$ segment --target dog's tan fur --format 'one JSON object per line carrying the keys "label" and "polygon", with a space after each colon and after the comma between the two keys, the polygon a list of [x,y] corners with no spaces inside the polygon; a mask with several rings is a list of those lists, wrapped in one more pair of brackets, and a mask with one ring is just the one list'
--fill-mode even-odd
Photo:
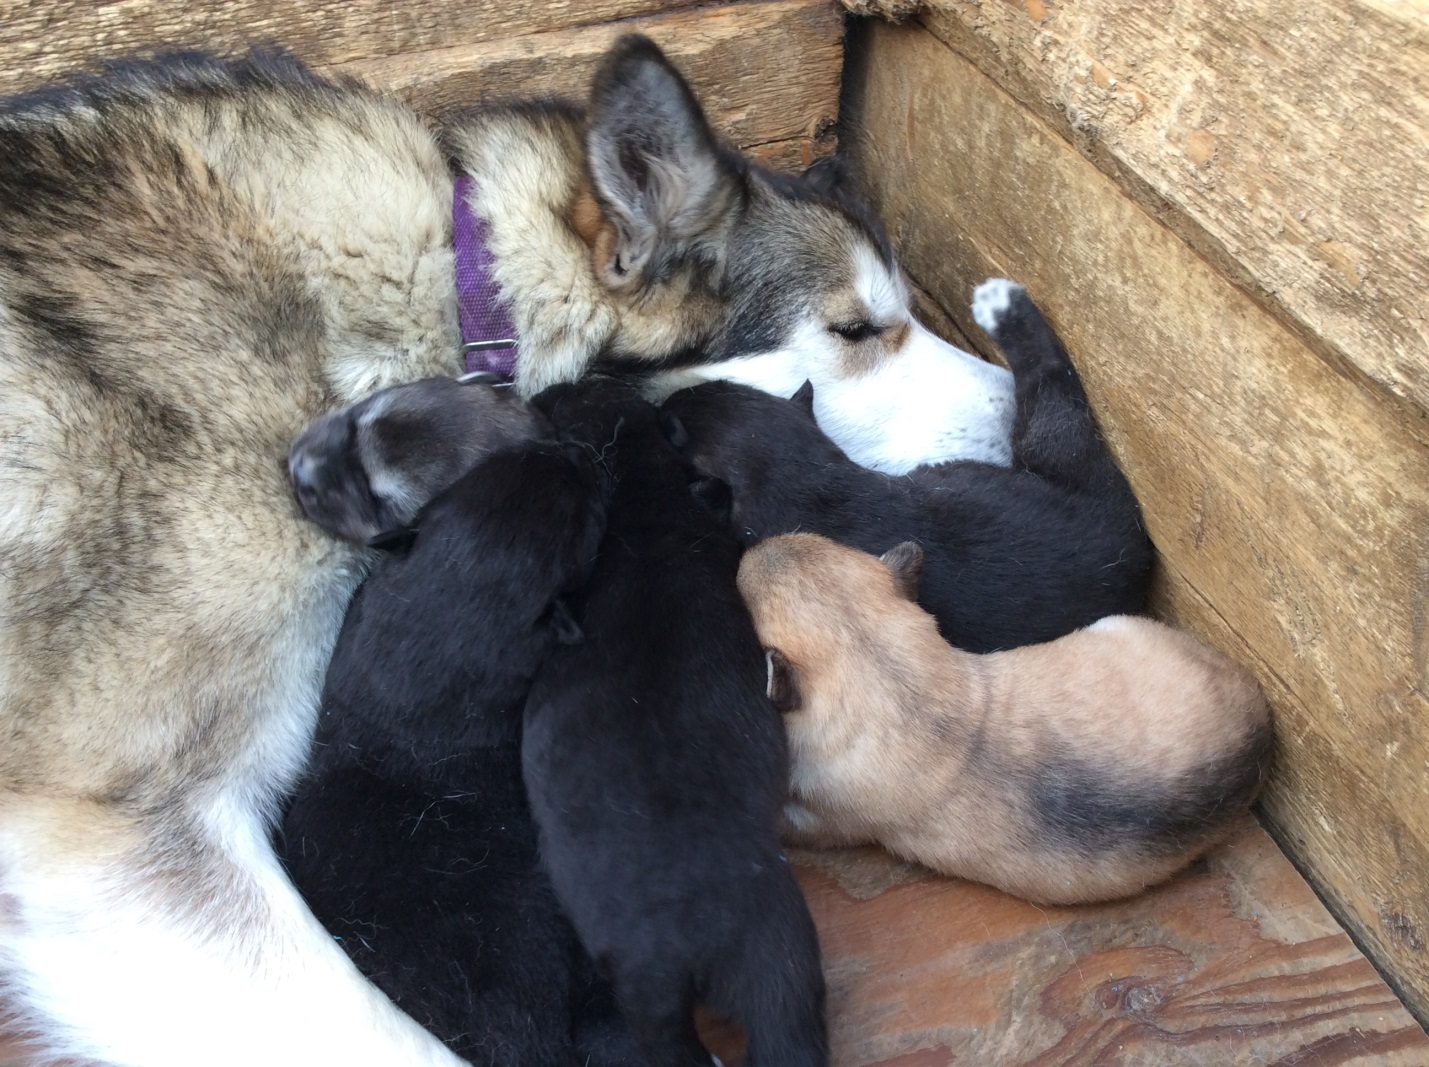
{"label": "dog's tan fur", "polygon": [[314,415],[399,380],[457,370],[447,169],[430,136],[406,110],[374,97],[313,87],[238,94],[217,67],[197,78],[206,89],[177,93],[135,81],[123,99],[57,112],[42,102],[0,116],[0,132],[28,154],[8,164],[8,189],[44,174],[61,190],[30,207],[15,197],[4,211],[0,294],[0,900],[0,975],[49,1047],[121,1063],[254,1063],[280,1052],[290,1062],[455,1062],[437,1044],[364,983],[303,908],[270,855],[265,818],[304,762],[326,661],[365,557],[303,519],[285,481],[287,443]]}
{"label": "dog's tan fur", "polygon": [[[917,546],[901,546],[881,560],[816,536],[795,534],[768,539],[746,553],[738,580],[763,642],[771,652],[771,695],[783,709],[791,747],[792,786],[787,828],[805,844],[875,843],[948,874],[975,879],[1038,902],[1067,903],[1123,897],[1165,879],[1219,840],[1225,828],[1253,799],[1266,768],[1270,730],[1269,708],[1248,673],[1194,637],[1149,619],[1116,615],[1051,643],[984,655],[964,653],[944,643],[932,618],[915,604]],[[1065,792],[1050,819],[1045,808],[1048,786]]]}

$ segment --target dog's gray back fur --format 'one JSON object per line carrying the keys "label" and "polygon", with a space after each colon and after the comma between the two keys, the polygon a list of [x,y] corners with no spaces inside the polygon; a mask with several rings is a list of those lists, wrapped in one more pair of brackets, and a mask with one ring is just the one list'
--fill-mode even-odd
{"label": "dog's gray back fur", "polygon": [[151,810],[197,776],[228,777],[212,785],[268,793],[291,778],[305,749],[311,714],[293,714],[293,701],[312,705],[345,602],[361,572],[357,556],[302,520],[286,484],[283,462],[290,439],[313,415],[392,381],[455,370],[447,172],[426,131],[404,110],[355,91],[337,91],[281,59],[255,58],[227,65],[196,57],[140,66],[72,88],[19,99],[0,114],[0,702],[0,789],[21,793],[56,791]]}

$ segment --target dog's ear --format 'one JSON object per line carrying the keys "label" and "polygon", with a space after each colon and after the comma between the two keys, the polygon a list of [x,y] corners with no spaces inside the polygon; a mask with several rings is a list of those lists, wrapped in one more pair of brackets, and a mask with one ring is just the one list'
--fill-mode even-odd
{"label": "dog's ear", "polygon": [[557,643],[569,646],[581,644],[585,638],[583,629],[575,618],[569,604],[564,597],[557,597],[550,606],[550,623]]}
{"label": "dog's ear", "polygon": [[812,418],[814,417],[814,388],[811,380],[807,379],[791,397],[791,401],[803,410]]}
{"label": "dog's ear", "polygon": [[661,419],[662,427],[666,437],[676,449],[683,451],[689,443],[689,434],[682,420],[676,415],[670,412],[662,412]]}
{"label": "dog's ear", "polygon": [[726,217],[738,193],[739,176],[719,145],[687,83],[649,38],[633,34],[621,37],[603,59],[593,82],[585,141],[593,192],[614,232],[614,247],[605,251],[597,245],[597,269],[602,281],[613,289],[639,283],[660,271],[665,262]]}
{"label": "dog's ear", "polygon": [[922,575],[924,556],[924,551],[918,543],[913,541],[907,541],[896,545],[881,556],[880,560],[891,572],[896,588],[906,599],[916,602]]}
{"label": "dog's ear", "polygon": [[776,709],[783,713],[797,711],[802,705],[802,697],[798,684],[797,671],[784,655],[775,649],[766,649],[767,683],[767,696]]}
{"label": "dog's ear", "polygon": [[405,526],[381,532],[368,538],[365,543],[367,547],[390,552],[404,552],[409,551],[418,533],[415,527]]}
{"label": "dog's ear", "polygon": [[717,477],[705,477],[690,483],[690,491],[692,496],[724,526],[731,526],[733,519],[733,503],[732,490],[727,483]]}

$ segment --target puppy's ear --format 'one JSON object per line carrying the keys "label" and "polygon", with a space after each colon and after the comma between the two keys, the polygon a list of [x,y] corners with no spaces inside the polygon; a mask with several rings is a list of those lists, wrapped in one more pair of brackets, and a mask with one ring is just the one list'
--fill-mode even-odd
{"label": "puppy's ear", "polygon": [[558,597],[552,604],[550,610],[550,621],[557,644],[570,646],[581,644],[585,640],[583,629],[575,618],[570,606],[564,597]]}
{"label": "puppy's ear", "polygon": [[392,552],[405,552],[411,549],[417,535],[417,529],[409,526],[381,532],[367,539],[366,546],[372,548]]}
{"label": "puppy's ear", "polygon": [[814,417],[814,388],[811,380],[807,379],[790,398],[793,403],[803,410],[812,418]]}
{"label": "puppy's ear", "polygon": [[840,153],[836,153],[813,162],[803,173],[802,177],[805,183],[817,193],[834,199],[858,194],[853,172],[845,156]]}
{"label": "puppy's ear", "polygon": [[670,412],[662,412],[661,419],[662,427],[666,437],[675,448],[682,451],[686,448],[689,442],[689,434],[682,420],[676,415]]}
{"label": "puppy's ear", "polygon": [[658,274],[665,262],[685,251],[690,242],[726,219],[742,185],[733,165],[720,149],[700,107],[684,79],[649,38],[634,34],[621,37],[603,59],[593,82],[585,142],[593,193],[614,231],[613,248],[596,247],[596,267],[602,281],[612,289],[641,284],[652,274]]}
{"label": "puppy's ear", "polygon": [[775,649],[766,649],[767,681],[767,696],[776,709],[784,713],[796,711],[802,706],[802,697],[799,688],[796,670],[783,654]]}
{"label": "puppy's ear", "polygon": [[924,551],[918,543],[913,541],[907,541],[897,545],[883,554],[879,559],[891,572],[896,588],[906,599],[916,602],[922,575],[924,556]]}
{"label": "puppy's ear", "polygon": [[705,477],[690,483],[690,494],[723,525],[728,527],[732,522],[733,501],[731,487],[725,482],[717,477]]}

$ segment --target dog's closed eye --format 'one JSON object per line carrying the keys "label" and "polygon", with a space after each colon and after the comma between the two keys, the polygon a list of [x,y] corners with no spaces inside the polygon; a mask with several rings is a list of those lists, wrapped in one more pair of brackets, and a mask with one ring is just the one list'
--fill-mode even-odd
{"label": "dog's closed eye", "polygon": [[858,342],[881,335],[887,328],[865,320],[859,320],[854,322],[833,324],[829,325],[829,331],[851,342]]}

